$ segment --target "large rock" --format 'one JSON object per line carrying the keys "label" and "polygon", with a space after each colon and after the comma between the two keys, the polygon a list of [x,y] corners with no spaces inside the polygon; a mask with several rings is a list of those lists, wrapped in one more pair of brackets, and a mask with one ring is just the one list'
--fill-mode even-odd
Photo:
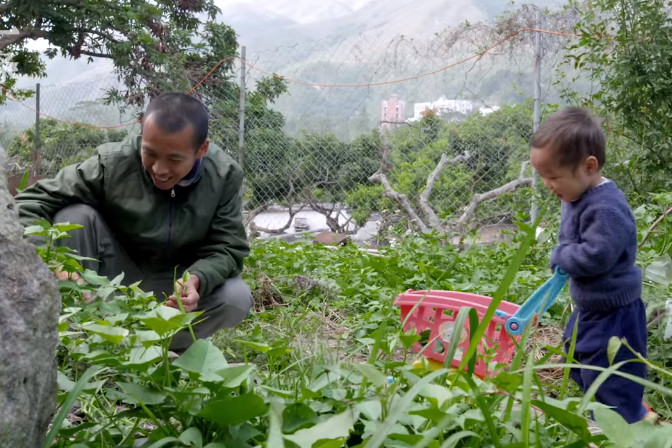
{"label": "large rock", "polygon": [[42,445],[51,418],[55,409],[57,368],[56,363],[56,352],[58,341],[58,320],[60,309],[60,297],[55,279],[36,253],[35,247],[23,239],[23,228],[19,223],[13,200],[8,192],[5,171],[5,154],[0,145],[0,447],[23,448],[35,448]]}

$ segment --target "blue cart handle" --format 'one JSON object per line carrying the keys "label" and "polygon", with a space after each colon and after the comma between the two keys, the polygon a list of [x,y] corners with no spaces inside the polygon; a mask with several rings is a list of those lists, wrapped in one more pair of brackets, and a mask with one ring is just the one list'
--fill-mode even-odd
{"label": "blue cart handle", "polygon": [[556,266],[554,275],[533,293],[523,305],[519,308],[517,312],[506,321],[505,326],[508,333],[514,336],[521,335],[529,322],[535,314],[543,314],[555,301],[558,295],[565,285],[569,277],[567,273]]}

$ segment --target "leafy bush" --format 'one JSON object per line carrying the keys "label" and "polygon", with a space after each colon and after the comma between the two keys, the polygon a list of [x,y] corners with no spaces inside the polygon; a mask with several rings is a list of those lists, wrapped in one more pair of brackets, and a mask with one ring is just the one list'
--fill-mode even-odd
{"label": "leafy bush", "polygon": [[[171,335],[198,320],[198,313],[187,314],[159,305],[154,297],[142,291],[140,285],[122,286],[123,278],[109,280],[82,269],[76,255],[53,245],[54,239],[66,237],[72,226],[41,223],[26,232],[41,235],[48,241],[38,252],[52,269],[61,265],[67,272],[80,272],[88,284],[60,281],[64,307],[59,326],[59,411],[45,446],[74,447],[243,447],[247,446],[290,447],[446,447],[612,446],[668,446],[670,428],[641,423],[628,427],[617,414],[591,402],[592,395],[572,398],[566,382],[542,385],[537,372],[550,368],[571,368],[572,364],[549,364],[550,356],[560,352],[558,347],[546,347],[544,356],[520,349],[510,366],[491,378],[479,379],[464,371],[433,369],[407,350],[421,335],[400,332],[401,322],[391,299],[405,289],[437,288],[477,292],[495,297],[520,303],[549,276],[546,262],[552,243],[546,238],[537,239],[529,227],[515,237],[514,243],[456,249],[434,235],[408,238],[374,256],[350,245],[333,250],[323,246],[267,241],[254,244],[245,275],[254,288],[259,311],[233,330],[220,333],[214,342],[202,339],[181,355],[168,351]],[[458,315],[458,326],[468,327],[474,351],[484,324],[466,308]],[[604,435],[592,434],[586,415],[592,408]],[[561,320],[562,302],[541,319],[546,322]],[[667,385],[645,382],[660,397],[672,395]],[[661,378],[669,382],[670,373],[651,364]],[[83,301],[83,292],[95,293],[95,301]]]}
{"label": "leafy bush", "polygon": [[[435,177],[431,193],[427,199],[435,213],[443,222],[459,216],[475,194],[487,192],[519,177],[523,163],[529,159],[529,140],[531,136],[531,102],[505,107],[486,116],[474,114],[459,123],[444,122],[433,114],[427,114],[419,121],[389,133],[389,143],[381,169],[389,181],[391,187],[399,193],[406,195],[411,205],[418,210],[421,196],[428,184],[428,180],[443,157],[461,162],[445,166],[439,175]],[[379,194],[375,203],[375,194],[380,191],[380,187],[362,182],[357,189],[349,189],[346,200],[359,222],[365,222],[370,214],[390,209],[390,200]],[[506,195],[506,203],[480,208],[479,222],[502,221],[502,215],[511,221],[514,211],[528,205],[524,193],[517,191]]]}
{"label": "leafy bush", "polygon": [[[39,171],[43,176],[53,176],[62,168],[70,164],[79,162],[84,160],[92,155],[96,147],[104,143],[121,141],[126,136],[126,130],[107,130],[61,123],[49,119],[41,121],[40,136]],[[24,165],[31,165],[34,161],[34,153],[36,149],[35,129],[29,128],[21,135],[16,136],[11,142],[7,150],[9,156],[18,158],[19,162]]]}

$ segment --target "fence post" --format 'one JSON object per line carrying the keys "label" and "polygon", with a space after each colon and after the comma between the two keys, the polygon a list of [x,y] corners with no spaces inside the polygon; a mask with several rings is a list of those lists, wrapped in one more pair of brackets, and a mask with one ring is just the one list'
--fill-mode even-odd
{"label": "fence post", "polygon": [[245,63],[246,59],[246,47],[241,45],[241,55],[240,62],[241,60],[240,75],[240,89],[239,124],[238,141],[239,163],[244,172],[244,168],[245,157],[244,149],[245,119],[245,110],[246,96],[245,77],[246,67]]}
{"label": "fence post", "polygon": [[36,175],[39,169],[38,162],[41,149],[40,126],[40,83],[36,83],[36,102],[35,133],[35,146],[34,151],[32,157],[32,170]]}
{"label": "fence post", "polygon": [[[533,132],[536,132],[540,124],[541,81],[541,64],[542,60],[541,33],[537,32],[535,34],[535,51],[534,74],[534,101],[533,124]],[[530,217],[532,223],[536,222],[539,213],[537,200],[536,196],[533,196],[531,204]],[[533,173],[532,185],[533,193],[537,193],[538,178],[538,174],[535,169]],[[538,11],[538,18],[537,22],[540,26],[542,22],[542,13]]]}

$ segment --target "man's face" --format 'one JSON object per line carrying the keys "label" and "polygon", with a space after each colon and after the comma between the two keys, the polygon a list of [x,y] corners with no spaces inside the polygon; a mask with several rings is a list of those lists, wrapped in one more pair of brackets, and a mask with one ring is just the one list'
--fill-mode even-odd
{"label": "man's face", "polygon": [[204,142],[196,151],[194,147],[194,132],[191,124],[178,132],[167,133],[154,123],[151,115],[144,120],[141,145],[141,157],[143,165],[151,177],[156,187],[162,190],[170,190],[189,173],[197,159],[203,157],[207,152],[209,141]]}

